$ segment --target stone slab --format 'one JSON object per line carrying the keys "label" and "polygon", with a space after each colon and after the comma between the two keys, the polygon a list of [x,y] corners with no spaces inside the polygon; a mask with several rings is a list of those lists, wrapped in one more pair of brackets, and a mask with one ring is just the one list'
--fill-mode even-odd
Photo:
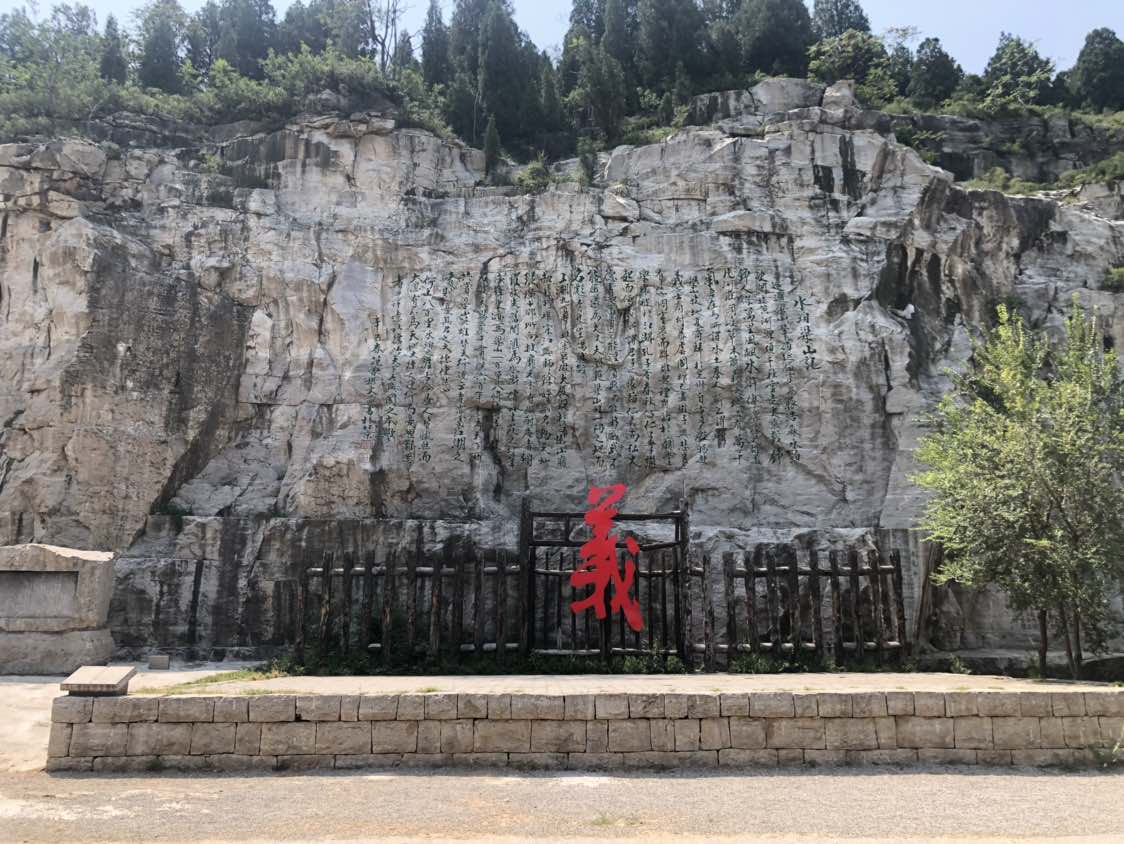
{"label": "stone slab", "polygon": [[131,666],[83,666],[72,673],[59,685],[62,690],[77,696],[104,695],[118,696],[127,694],[129,682],[136,673],[136,668]]}

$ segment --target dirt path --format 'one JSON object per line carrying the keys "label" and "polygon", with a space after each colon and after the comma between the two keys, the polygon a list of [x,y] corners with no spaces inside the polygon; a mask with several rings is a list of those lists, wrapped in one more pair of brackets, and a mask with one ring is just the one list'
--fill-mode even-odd
{"label": "dirt path", "polygon": [[1124,834],[1124,776],[1110,774],[960,769],[937,770],[844,770],[723,775],[572,775],[411,772],[307,775],[111,776],[23,774],[0,775],[0,841],[191,841],[428,839],[541,840],[688,836],[699,839],[765,837],[786,840],[1014,839],[1072,837],[1118,842]]}

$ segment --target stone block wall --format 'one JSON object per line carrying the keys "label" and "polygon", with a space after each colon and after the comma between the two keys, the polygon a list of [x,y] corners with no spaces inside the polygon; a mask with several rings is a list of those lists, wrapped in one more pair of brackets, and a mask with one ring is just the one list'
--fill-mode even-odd
{"label": "stone block wall", "polygon": [[275,695],[240,697],[59,697],[53,703],[47,769],[52,771],[267,770],[474,766],[546,769],[709,768],[885,764],[1090,765],[1124,733],[1124,690],[1097,692],[940,692],[527,695],[523,694]]}

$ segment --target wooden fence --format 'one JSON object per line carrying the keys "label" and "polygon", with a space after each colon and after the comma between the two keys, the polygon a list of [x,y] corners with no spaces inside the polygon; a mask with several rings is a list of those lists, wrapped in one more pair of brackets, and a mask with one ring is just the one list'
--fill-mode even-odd
{"label": "wooden fence", "polygon": [[791,658],[806,653],[843,665],[872,656],[879,663],[891,653],[908,654],[900,556],[895,549],[886,560],[878,550],[831,550],[823,566],[818,549],[799,549],[787,544],[761,544],[744,553],[698,554],[689,549],[689,515],[685,506],[664,514],[623,514],[617,517],[623,535],[633,535],[640,544],[634,593],[645,621],[642,632],[628,628],[621,613],[598,622],[591,611],[575,616],[569,604],[586,596],[574,589],[569,577],[579,564],[583,513],[523,513],[518,551],[478,551],[469,543],[447,545],[439,555],[425,555],[420,525],[413,550],[392,549],[381,555],[325,555],[323,563],[306,568],[296,599],[295,649],[298,660],[311,655],[366,653],[386,667],[488,654],[502,666],[511,654],[590,657],[648,655],[662,659],[675,654],[689,667],[701,659],[704,669],[737,668],[738,654],[766,654]]}

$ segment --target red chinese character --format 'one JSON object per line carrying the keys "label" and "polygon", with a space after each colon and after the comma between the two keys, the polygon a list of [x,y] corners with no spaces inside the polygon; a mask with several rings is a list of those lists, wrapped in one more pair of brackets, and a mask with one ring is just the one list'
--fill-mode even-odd
{"label": "red chinese character", "polygon": [[604,488],[592,487],[587,500],[594,507],[585,514],[584,522],[592,528],[593,537],[580,548],[582,563],[571,575],[572,585],[578,589],[592,584],[594,588],[592,595],[571,604],[572,613],[579,614],[593,608],[599,621],[606,618],[606,589],[612,584],[611,612],[622,612],[632,631],[642,631],[643,625],[639,602],[630,594],[636,575],[635,558],[641,549],[633,537],[626,537],[625,573],[622,578],[617,555],[618,535],[612,532],[618,511],[614,506],[627,494],[627,487],[622,484]]}

